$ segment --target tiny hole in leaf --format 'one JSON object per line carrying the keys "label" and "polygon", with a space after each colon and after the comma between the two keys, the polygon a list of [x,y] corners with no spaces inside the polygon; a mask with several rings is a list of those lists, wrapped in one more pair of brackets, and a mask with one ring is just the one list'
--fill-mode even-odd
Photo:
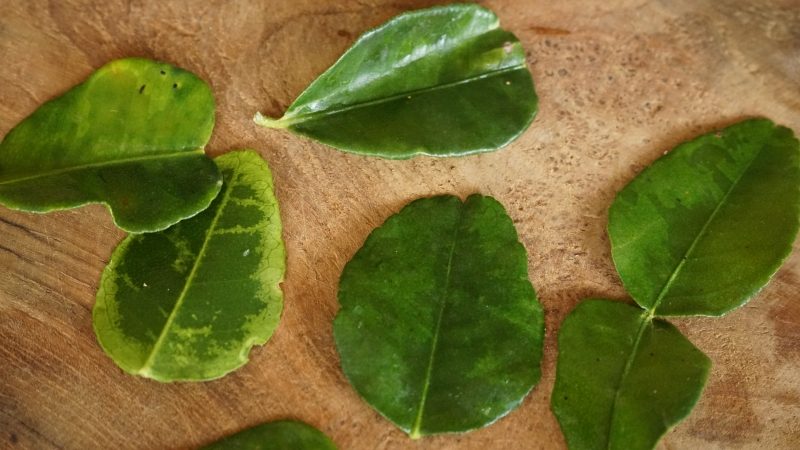
{"label": "tiny hole in leaf", "polygon": [[139,94],[143,94],[144,90],[145,90],[146,84],[143,84],[139,89],[139,91],[138,89]]}
{"label": "tiny hole in leaf", "polygon": [[174,88],[172,89],[176,89],[178,88],[178,84],[177,83],[173,83],[172,87]]}
{"label": "tiny hole in leaf", "polygon": [[162,75],[166,75],[166,72],[163,70],[161,70],[160,73]]}

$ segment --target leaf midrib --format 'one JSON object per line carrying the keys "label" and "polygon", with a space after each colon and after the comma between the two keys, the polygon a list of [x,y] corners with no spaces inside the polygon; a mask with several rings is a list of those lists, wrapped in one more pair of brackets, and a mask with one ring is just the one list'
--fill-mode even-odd
{"label": "leaf midrib", "polygon": [[176,158],[194,155],[199,155],[204,154],[203,148],[195,148],[190,150],[183,150],[175,152],[145,155],[98,162],[79,165],[49,170],[35,174],[11,179],[1,180],[0,185],[17,183],[64,174],[70,172],[109,166],[146,161]]}
{"label": "leaf midrib", "polygon": [[512,72],[518,70],[526,69],[526,65],[522,63],[485,72],[469,77],[442,84],[412,90],[376,99],[359,102],[336,108],[325,109],[317,111],[295,115],[287,114],[279,119],[275,120],[265,117],[258,113],[255,118],[256,122],[264,126],[276,128],[286,128],[301,123],[322,119],[326,117],[351,111],[391,102],[400,98],[428,93],[451,88],[463,84],[474,82],[483,79],[498,76],[508,72]]}
{"label": "leaf midrib", "polygon": [[438,340],[441,328],[441,323],[447,303],[451,279],[451,272],[453,263],[453,259],[461,225],[464,217],[464,212],[466,208],[466,204],[461,203],[460,207],[459,218],[454,228],[453,235],[453,242],[450,249],[445,277],[445,286],[442,294],[442,298],[434,331],[426,374],[423,383],[423,388],[417,410],[415,421],[409,434],[412,439],[416,439],[421,437],[420,431],[422,424],[422,420],[425,407],[434,365],[436,351],[438,347]]}
{"label": "leaf midrib", "polygon": [[170,329],[191,285],[196,275],[197,270],[205,256],[206,250],[221,215],[226,206],[231,195],[234,178],[225,184],[227,184],[225,191],[213,218],[209,225],[200,249],[182,290],[161,332],[145,362],[137,372],[144,376],[153,376],[151,370],[154,359],[163,345],[164,340]]}
{"label": "leaf midrib", "polygon": [[639,328],[630,353],[627,358],[625,366],[617,384],[615,395],[611,408],[611,413],[608,430],[607,449],[611,450],[611,432],[616,414],[618,402],[622,385],[629,374],[631,369],[645,330],[652,322],[656,314],[656,311],[688,259],[718,214],[722,207],[761,154],[766,146],[762,146],[740,173],[720,200],[692,242],[660,291],[655,301],[651,307],[645,309],[642,316],[642,322]]}

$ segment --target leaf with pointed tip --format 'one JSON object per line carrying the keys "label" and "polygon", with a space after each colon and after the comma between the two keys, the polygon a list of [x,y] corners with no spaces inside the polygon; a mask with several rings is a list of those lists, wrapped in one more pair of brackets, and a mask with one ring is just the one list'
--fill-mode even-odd
{"label": "leaf with pointed tip", "polygon": [[221,181],[218,169],[204,153],[203,148],[209,139],[214,125],[214,99],[207,85],[193,74],[167,64],[138,58],[130,58],[110,62],[95,72],[84,82],[59,97],[44,104],[7,134],[0,145],[0,203],[14,209],[35,212],[45,212],[71,208],[93,203],[105,203],[119,227],[130,232],[144,232],[161,230],[206,208],[218,193]]}
{"label": "leaf with pointed tip", "polygon": [[337,450],[336,446],[328,437],[318,430],[302,422],[287,420],[262,424],[232,435],[203,448],[203,450]]}
{"label": "leaf with pointed tip", "polygon": [[220,194],[205,211],[162,232],[128,236],[116,249],[103,273],[93,314],[95,332],[103,349],[124,371],[162,381],[214,379],[246,364],[251,346],[265,344],[277,325],[282,307],[282,293],[279,285],[283,278],[285,263],[285,252],[281,236],[281,221],[268,165],[254,151],[237,151],[215,158],[225,180]]}
{"label": "leaf with pointed tip", "polygon": [[514,35],[500,28],[497,16],[483,7],[472,4],[455,4],[405,13],[362,35],[340,59],[308,87],[288,109],[281,119],[273,120],[257,114],[255,120],[258,124],[273,128],[286,128],[344,151],[396,159],[410,158],[416,155],[455,156],[495,150],[511,142],[529,126],[537,110],[537,98],[521,45]]}
{"label": "leaf with pointed tip", "polygon": [[710,360],[667,321],[654,319],[638,307],[612,301],[588,300],[578,305],[564,321],[559,332],[556,382],[551,398],[552,408],[564,433],[570,449],[623,450],[652,449],[664,433],[689,414],[702,393],[711,365]]}
{"label": "leaf with pointed tip", "polygon": [[646,169],[619,193],[610,210],[608,227],[614,261],[627,290],[642,307],[654,310],[655,315],[721,315],[743,304],[764,286],[789,254],[798,229],[800,210],[800,162],[798,141],[788,128],[776,126],[766,118],[742,121],[717,133],[704,135],[679,146]]}
{"label": "leaf with pointed tip", "polygon": [[464,203],[452,196],[425,198],[412,202],[374,231],[344,269],[340,280],[339,297],[341,308],[334,322],[335,340],[344,373],[361,396],[378,411],[414,438],[430,434],[465,431],[488,425],[515,408],[539,380],[543,338],[543,312],[528,277],[527,256],[510,218],[501,204],[490,197],[472,195]]}

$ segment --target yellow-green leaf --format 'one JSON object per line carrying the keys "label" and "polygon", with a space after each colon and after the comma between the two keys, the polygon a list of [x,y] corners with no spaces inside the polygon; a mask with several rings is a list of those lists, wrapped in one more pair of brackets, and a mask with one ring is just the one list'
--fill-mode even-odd
{"label": "yellow-green leaf", "polygon": [[279,285],[283,278],[285,261],[278,204],[273,192],[272,178],[267,164],[254,151],[237,151],[215,158],[225,180],[220,194],[205,211],[162,232],[128,236],[115,250],[101,280],[93,315],[95,332],[102,347],[121,368],[127,372],[163,381],[184,380],[205,380],[220,377],[246,363],[251,346],[266,343],[277,325],[282,307],[282,293]]}
{"label": "yellow-green leaf", "polygon": [[143,232],[161,230],[206,208],[219,191],[221,180],[218,169],[203,152],[214,125],[214,99],[206,83],[191,73],[167,64],[138,58],[130,58],[110,62],[98,70],[85,81],[59,97],[44,104],[7,134],[0,145],[0,203],[14,209],[37,212],[67,209],[91,203],[107,204],[118,227],[131,232]]}

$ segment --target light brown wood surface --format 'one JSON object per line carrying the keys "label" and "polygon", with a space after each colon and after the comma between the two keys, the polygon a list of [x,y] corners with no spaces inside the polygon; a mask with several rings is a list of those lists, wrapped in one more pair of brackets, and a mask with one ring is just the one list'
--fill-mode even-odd
{"label": "light brown wood surface", "polygon": [[[92,331],[91,312],[100,273],[122,235],[100,205],[40,216],[0,208],[0,448],[135,449],[196,447],[260,422],[284,418],[302,419],[328,433],[342,449],[557,449],[566,446],[548,403],[554,379],[557,326],[583,297],[626,298],[611,260],[605,227],[611,199],[640,169],[682,141],[749,116],[763,115],[800,132],[800,1],[736,1],[485,1],[523,42],[540,98],[540,113],[523,137],[499,152],[466,158],[393,161],[349,155],[286,132],[259,128],[250,121],[257,109],[276,117],[364,31],[401,12],[433,4],[428,1],[334,0],[99,2],[3,0],[0,9],[0,135],[6,132],[43,102],[69,89],[111,58],[142,56],[167,61],[195,72],[212,85],[218,104],[217,124],[207,152],[214,155],[242,147],[256,148],[272,166],[281,205],[288,256],[283,318],[272,340],[252,352],[249,365],[214,382],[164,384],[126,375],[102,352]],[[492,426],[471,433],[412,441],[360,400],[342,375],[332,336],[332,320],[338,308],[336,292],[340,271],[373,228],[411,199],[445,192],[465,196],[476,191],[494,196],[506,206],[529,253],[530,276],[545,308],[547,329],[542,380],[521,407]],[[661,441],[661,449],[800,449],[800,244],[769,286],[744,307],[722,318],[675,319],[675,323],[714,361],[710,382],[694,413]]]}

